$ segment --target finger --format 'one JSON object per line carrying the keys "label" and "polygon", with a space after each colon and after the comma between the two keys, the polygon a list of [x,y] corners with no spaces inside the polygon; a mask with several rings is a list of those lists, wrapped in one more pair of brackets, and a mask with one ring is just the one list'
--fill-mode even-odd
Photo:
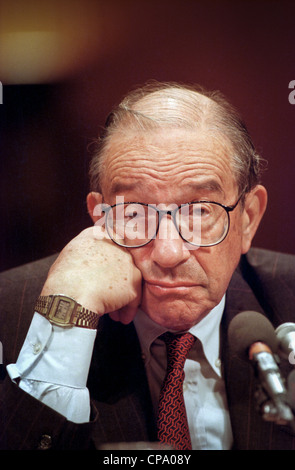
{"label": "finger", "polygon": [[114,311],[109,313],[110,318],[115,321],[120,321],[120,314],[118,310],[116,310]]}
{"label": "finger", "polygon": [[124,324],[126,325],[130,323],[134,318],[137,312],[137,306],[135,306],[127,305],[118,311],[119,317],[119,321]]}
{"label": "finger", "polygon": [[122,323],[127,325],[128,324],[132,321],[135,316],[137,312],[137,307],[125,306],[118,310],[109,313],[110,318],[116,322],[120,321]]}

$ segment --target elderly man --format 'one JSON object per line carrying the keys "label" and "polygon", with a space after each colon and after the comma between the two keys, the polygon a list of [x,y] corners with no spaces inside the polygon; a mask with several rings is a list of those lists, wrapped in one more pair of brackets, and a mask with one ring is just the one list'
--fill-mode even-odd
{"label": "elderly man", "polygon": [[[1,275],[6,291],[4,330],[7,334],[7,376],[2,386],[3,402],[1,434],[3,448],[22,449],[50,448],[63,449],[100,447],[104,444],[128,442],[150,442],[159,440],[176,449],[292,449],[295,440],[288,426],[264,421],[256,408],[252,367],[233,356],[228,348],[227,329],[231,318],[243,310],[254,310],[269,316],[274,326],[295,318],[291,309],[294,299],[294,257],[249,248],[267,205],[267,191],[260,183],[260,159],[239,116],[221,95],[171,83],[148,85],[129,94],[110,115],[91,167],[91,191],[87,198],[88,211],[95,225],[85,230],[67,245],[55,260],[43,285],[43,280],[51,259],[36,263],[21,275],[19,268]],[[175,386],[180,383],[181,391],[162,390],[170,356],[176,356],[175,348],[170,354],[166,332],[177,350],[175,339],[185,337],[180,347],[185,375],[183,386],[181,372],[169,381]],[[16,283],[22,287],[22,299],[15,300],[14,315],[21,311],[24,318],[7,317]],[[25,328],[32,322],[23,344]]]}

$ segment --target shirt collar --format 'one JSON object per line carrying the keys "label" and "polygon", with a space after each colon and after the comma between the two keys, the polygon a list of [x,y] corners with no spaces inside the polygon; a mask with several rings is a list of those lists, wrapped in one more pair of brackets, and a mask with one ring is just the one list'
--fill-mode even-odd
{"label": "shirt collar", "polygon": [[[219,354],[220,336],[220,324],[224,309],[225,303],[225,294],[220,302],[217,306],[216,306],[198,323],[189,330],[195,337],[199,339],[202,344],[204,353],[209,363],[216,373],[220,376]],[[157,324],[146,315],[143,311],[139,309],[134,319],[134,322],[141,346],[143,354],[147,357],[149,357],[151,344],[162,334],[168,329]]]}

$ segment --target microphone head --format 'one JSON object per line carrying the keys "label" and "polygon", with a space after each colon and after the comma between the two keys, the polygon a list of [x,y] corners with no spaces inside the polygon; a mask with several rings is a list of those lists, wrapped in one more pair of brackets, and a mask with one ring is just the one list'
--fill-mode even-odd
{"label": "microphone head", "polygon": [[294,333],[295,331],[295,323],[287,322],[278,326],[275,331],[277,336],[279,340],[282,340],[285,336],[286,335],[290,333]]}
{"label": "microphone head", "polygon": [[287,322],[286,322],[277,327],[275,331],[278,340],[279,346],[279,353],[282,357],[287,358],[289,357],[290,352],[295,350],[295,323]]}
{"label": "microphone head", "polygon": [[257,342],[261,342],[267,345],[274,354],[277,350],[278,346],[278,340],[275,333],[274,327],[268,319],[260,313],[252,311],[245,311],[235,316],[230,323],[228,331],[228,339],[231,350],[239,357],[244,360],[249,360],[249,349],[251,345]]}

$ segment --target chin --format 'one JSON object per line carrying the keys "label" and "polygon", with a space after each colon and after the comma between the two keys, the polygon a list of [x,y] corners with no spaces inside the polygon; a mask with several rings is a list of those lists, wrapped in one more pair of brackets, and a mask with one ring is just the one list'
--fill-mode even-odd
{"label": "chin", "polygon": [[175,304],[163,306],[159,305],[153,308],[151,307],[143,308],[147,315],[156,323],[170,330],[179,331],[184,331],[188,330],[206,316],[206,314],[211,310],[197,309],[196,310],[196,306],[190,308],[186,305],[175,305]]}

